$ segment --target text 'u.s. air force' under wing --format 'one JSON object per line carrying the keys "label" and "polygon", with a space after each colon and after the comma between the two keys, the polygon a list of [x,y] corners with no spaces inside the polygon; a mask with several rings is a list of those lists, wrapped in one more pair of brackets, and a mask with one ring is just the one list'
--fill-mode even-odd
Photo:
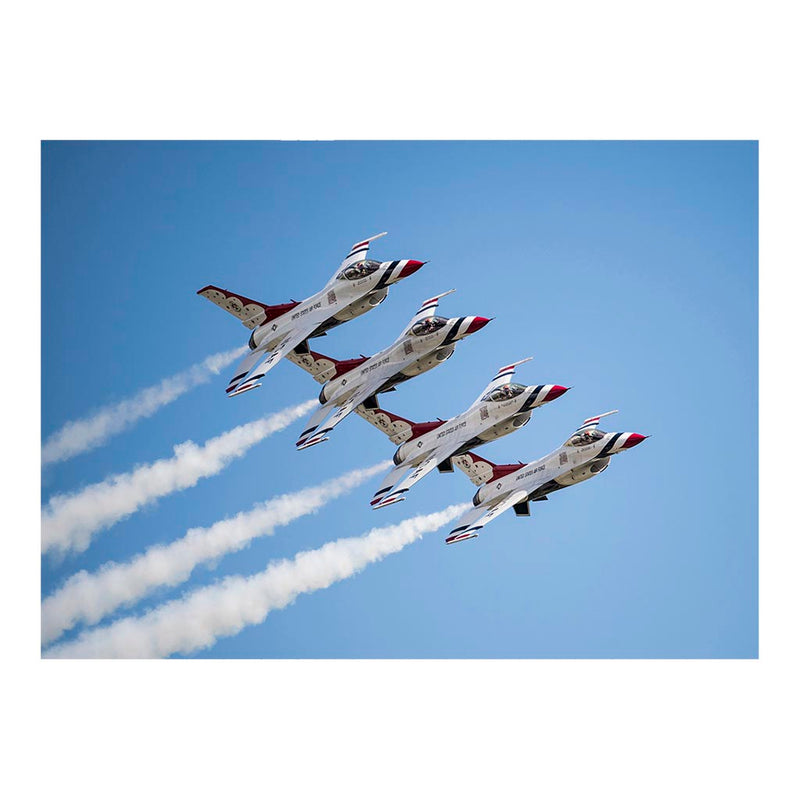
{"label": "text 'u.s. air force' under wing", "polygon": [[607,468],[612,455],[622,452],[639,444],[647,437],[637,433],[628,432],[606,433],[597,428],[600,418],[617,412],[612,411],[585,420],[573,435],[559,448],[540,459],[527,463],[497,465],[470,452],[454,457],[451,462],[467,475],[474,484],[481,487],[473,498],[474,509],[467,512],[458,522],[445,541],[450,544],[477,537],[481,529],[491,520],[512,507],[518,516],[530,516],[529,502],[545,500],[550,493],[595,477]]}
{"label": "text 'u.s. air force' under wing", "polygon": [[321,405],[306,425],[297,444],[299,450],[326,441],[332,429],[362,403],[369,403],[377,393],[391,391],[399,384],[438,366],[453,354],[457,342],[483,328],[490,320],[484,317],[470,316],[446,318],[435,315],[439,300],[454,289],[425,301],[397,339],[391,345],[372,356],[339,361],[319,353],[310,351],[305,343],[287,355],[287,359],[305,369],[319,382],[324,384],[319,396]]}
{"label": "text 'u.s. air force' under wing", "polygon": [[260,386],[258,381],[290,351],[308,338],[325,335],[328,330],[365,313],[379,305],[386,297],[390,286],[417,271],[425,262],[407,260],[379,262],[367,258],[369,243],[383,236],[385,232],[354,244],[344,261],[320,291],[303,301],[271,306],[210,284],[197,292],[233,315],[253,331],[249,341],[251,351],[239,365],[226,390],[229,396],[235,396]]}
{"label": "text 'u.s. air force' under wing", "polygon": [[558,385],[526,386],[510,382],[516,366],[529,360],[525,359],[502,368],[467,410],[450,419],[424,423],[413,423],[378,407],[360,406],[356,412],[388,435],[392,441],[400,445],[394,456],[395,468],[386,477],[370,504],[376,509],[404,500],[404,494],[418,481],[436,467],[443,472],[452,472],[451,457],[518,430],[527,423],[534,409],[561,396],[569,389]]}

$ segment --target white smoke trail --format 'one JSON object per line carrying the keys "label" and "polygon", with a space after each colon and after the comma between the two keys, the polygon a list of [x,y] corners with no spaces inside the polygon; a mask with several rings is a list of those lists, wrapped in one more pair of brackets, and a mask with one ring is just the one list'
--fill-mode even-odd
{"label": "white smoke trail", "polygon": [[158,384],[141,390],[132,397],[114,404],[105,406],[86,418],[68,422],[49,437],[42,447],[42,466],[60,462],[104,444],[108,439],[128,428],[139,420],[153,415],[161,408],[174,401],[193,388],[206,382],[247,351],[247,346],[209,356],[202,362],[163,380]]}
{"label": "white smoke trail", "polygon": [[251,510],[219,521],[207,528],[191,528],[183,537],[166,545],[157,545],[124,564],[109,562],[92,575],[83,570],[69,578],[62,588],[42,602],[42,642],[46,645],[80,622],[95,624],[120,606],[133,604],[159,586],[174,586],[186,580],[197,565],[243,548],[256,537],[272,535],[277,527],[284,526],[301,517],[316,512],[330,501],[352,490],[370,478],[391,466],[390,460],[365,469],[354,470],[320,485],[277,497],[256,505]]}
{"label": "white smoke trail", "polygon": [[168,494],[194,486],[200,479],[219,473],[230,461],[243,455],[253,446],[272,434],[285,428],[318,404],[317,399],[309,401],[237,427],[205,442],[199,446],[190,440],[174,447],[174,456],[141,466],[128,473],[113,476],[74,493],[57,495],[51,498],[42,512],[42,550],[83,551],[88,547],[93,533],[109,527],[149,503]]}
{"label": "white smoke trail", "polygon": [[213,645],[219,638],[236,634],[246,626],[261,623],[270,612],[285,607],[300,594],[316,591],[353,575],[372,563],[400,550],[426,533],[438,529],[469,508],[469,504],[451,506],[441,511],[408,519],[396,525],[374,529],[363,536],[339,539],[314,550],[301,552],[293,558],[273,562],[262,572],[249,577],[231,575],[216,584],[196,590],[181,598],[164,604],[141,616],[125,618],[111,625],[85,632],[74,641],[53,646],[44,652],[45,657],[102,658],[147,658],[164,657],[174,653],[187,653]]}

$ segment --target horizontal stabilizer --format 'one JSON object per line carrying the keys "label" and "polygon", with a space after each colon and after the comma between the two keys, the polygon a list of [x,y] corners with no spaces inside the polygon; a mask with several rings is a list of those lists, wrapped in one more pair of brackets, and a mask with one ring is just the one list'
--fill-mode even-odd
{"label": "horizontal stabilizer", "polygon": [[373,508],[383,508],[388,506],[405,500],[406,498],[401,495],[393,495],[384,500],[371,504]]}
{"label": "horizontal stabilizer", "polygon": [[298,444],[296,449],[301,450],[305,449],[328,440],[329,437],[313,437],[302,444]]}
{"label": "horizontal stabilizer", "polygon": [[329,417],[335,405],[335,401],[330,401],[322,405],[309,420],[308,427],[304,430],[296,444],[298,449],[303,449],[308,446],[327,440],[329,433],[367,398],[369,390],[362,388],[351,395],[342,405],[338,406],[333,414]]}
{"label": "horizontal stabilizer", "polygon": [[227,397],[233,397],[239,395],[257,388],[261,387],[263,385],[260,383],[251,383],[247,384],[242,385],[234,391],[228,393]]}
{"label": "horizontal stabilizer", "polygon": [[[426,457],[418,466],[412,467],[402,464],[390,472],[385,480],[370,502],[373,508],[382,508],[386,506],[405,499],[404,496],[410,489],[414,485],[437,466],[442,459],[441,454],[434,450],[431,454]],[[405,472],[405,477],[395,483],[397,477]]]}
{"label": "horizontal stabilizer", "polygon": [[255,388],[256,382],[262,378],[292,349],[305,339],[307,335],[307,329],[301,328],[288,335],[273,349],[266,349],[258,348],[250,352],[238,366],[225,391],[229,395],[240,394],[239,390],[248,387]]}
{"label": "horizontal stabilizer", "polygon": [[449,536],[445,539],[445,543],[449,545],[455,543],[468,540],[474,538],[478,538],[479,534],[475,532],[470,531],[468,532],[453,534]]}

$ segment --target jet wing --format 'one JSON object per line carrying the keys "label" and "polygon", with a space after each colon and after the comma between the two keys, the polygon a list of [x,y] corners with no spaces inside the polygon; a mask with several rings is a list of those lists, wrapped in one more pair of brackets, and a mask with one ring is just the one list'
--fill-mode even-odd
{"label": "jet wing", "polygon": [[214,285],[209,285],[196,292],[235,317],[246,327],[251,330],[284,314],[300,304],[296,301],[277,305],[269,305],[249,298],[242,294],[233,292]]}
{"label": "jet wing", "polygon": [[297,347],[285,356],[290,361],[309,373],[318,383],[324,384],[335,374],[336,361],[323,355],[310,350],[307,352],[297,352]]}
{"label": "jet wing", "polygon": [[402,444],[410,439],[414,434],[413,422],[378,406],[377,400],[371,405],[362,404],[356,408],[356,414],[387,435],[393,444]]}
{"label": "jet wing", "polygon": [[458,521],[458,525],[454,528],[445,540],[446,544],[450,544],[477,537],[481,528],[495,517],[527,499],[529,493],[525,490],[520,489],[511,492],[490,506],[482,505],[470,510]]}
{"label": "jet wing", "polygon": [[494,465],[486,459],[484,459],[470,451],[464,454],[458,455],[452,458],[453,465],[459,468],[470,480],[475,486],[481,486],[492,479]]}

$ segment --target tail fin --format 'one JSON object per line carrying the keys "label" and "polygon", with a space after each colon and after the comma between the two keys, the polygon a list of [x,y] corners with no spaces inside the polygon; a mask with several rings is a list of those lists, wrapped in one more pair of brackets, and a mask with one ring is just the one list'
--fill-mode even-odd
{"label": "tail fin", "polygon": [[213,285],[209,285],[198,291],[197,294],[205,297],[219,307],[236,317],[247,329],[253,329],[286,313],[300,304],[294,301],[279,305],[267,305],[249,298],[241,294],[237,294]]}
{"label": "tail fin", "polygon": [[337,360],[329,356],[310,350],[306,340],[289,353],[286,358],[309,373],[318,383],[323,384],[350,371],[366,361],[366,356],[345,360]]}
{"label": "tail fin", "polygon": [[452,463],[467,475],[474,485],[480,486],[516,471],[523,467],[523,463],[499,465],[481,457],[470,451],[465,454],[452,457]]}
{"label": "tail fin", "polygon": [[358,414],[388,436],[393,443],[398,445],[417,437],[443,424],[443,419],[431,422],[416,423],[379,407],[377,396],[373,395],[355,409]]}
{"label": "tail fin", "polygon": [[567,440],[565,444],[571,441],[573,437],[581,435],[585,437],[587,441],[591,441],[591,435],[597,428],[599,424],[599,420],[604,417],[618,413],[617,409],[585,419],[583,422]]}

